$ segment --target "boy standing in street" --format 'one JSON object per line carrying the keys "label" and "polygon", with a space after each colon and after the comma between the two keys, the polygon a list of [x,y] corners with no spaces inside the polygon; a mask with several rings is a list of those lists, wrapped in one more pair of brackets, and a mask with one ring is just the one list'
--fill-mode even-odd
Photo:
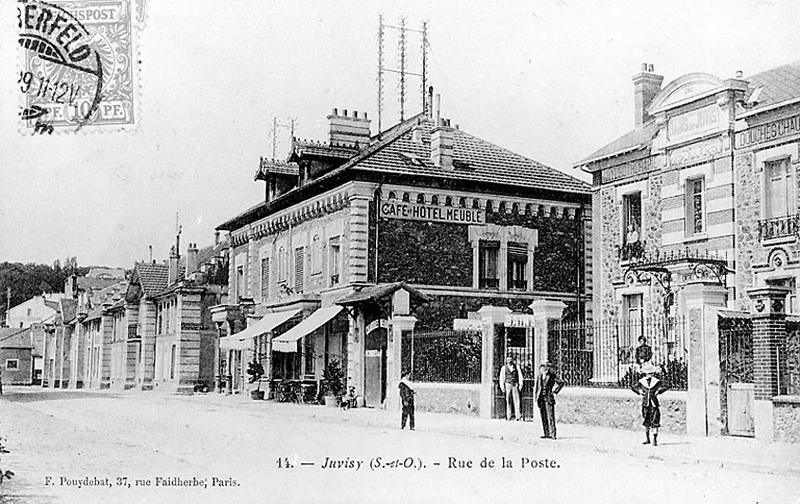
{"label": "boy standing in street", "polygon": [[399,387],[402,407],[401,430],[405,428],[406,422],[408,419],[410,430],[415,430],[415,423],[414,412],[415,408],[414,399],[415,392],[411,386],[410,377],[409,373],[402,374],[402,376],[398,386]]}

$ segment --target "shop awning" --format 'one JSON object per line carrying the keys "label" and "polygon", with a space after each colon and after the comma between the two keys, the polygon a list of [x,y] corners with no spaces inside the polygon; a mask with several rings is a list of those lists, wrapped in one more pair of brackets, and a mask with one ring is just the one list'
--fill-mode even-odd
{"label": "shop awning", "polygon": [[283,352],[297,352],[297,341],[325,324],[341,312],[344,308],[338,305],[319,309],[314,312],[308,317],[292,328],[272,340],[272,350]]}
{"label": "shop awning", "polygon": [[251,340],[260,335],[273,330],[299,313],[301,309],[287,310],[268,314],[245,329],[230,336],[219,338],[220,348],[225,349],[239,350],[251,347]]}

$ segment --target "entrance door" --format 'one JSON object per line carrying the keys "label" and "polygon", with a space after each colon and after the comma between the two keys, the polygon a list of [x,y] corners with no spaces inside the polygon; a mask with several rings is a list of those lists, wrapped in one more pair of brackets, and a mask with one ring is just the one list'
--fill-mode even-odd
{"label": "entrance door", "polygon": [[536,368],[534,351],[530,346],[531,339],[526,332],[533,329],[517,328],[507,328],[502,325],[495,325],[493,381],[494,385],[494,399],[493,418],[506,419],[506,400],[499,383],[499,375],[501,367],[505,364],[506,356],[511,355],[522,370],[523,376],[523,382],[520,389],[521,413],[522,418],[527,421],[532,421],[535,413],[534,389]]}
{"label": "entrance door", "polygon": [[385,375],[385,369],[383,365],[383,360],[384,352],[381,350],[365,350],[365,402],[367,406],[374,407],[378,407],[382,404],[384,397],[385,383],[383,382]]}

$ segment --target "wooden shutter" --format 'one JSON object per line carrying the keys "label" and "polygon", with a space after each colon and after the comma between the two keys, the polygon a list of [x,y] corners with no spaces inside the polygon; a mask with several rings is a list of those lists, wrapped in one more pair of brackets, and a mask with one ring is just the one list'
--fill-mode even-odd
{"label": "wooden shutter", "polygon": [[269,288],[269,278],[270,274],[269,263],[269,259],[264,257],[261,261],[261,293],[262,299],[268,298]]}
{"label": "wooden shutter", "polygon": [[300,247],[295,250],[295,293],[303,292],[304,280],[304,247]]}

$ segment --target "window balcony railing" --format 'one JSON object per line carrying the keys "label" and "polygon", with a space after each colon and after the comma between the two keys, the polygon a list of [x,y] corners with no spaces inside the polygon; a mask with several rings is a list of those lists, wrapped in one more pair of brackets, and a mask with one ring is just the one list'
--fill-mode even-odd
{"label": "window balcony railing", "polygon": [[800,218],[800,214],[795,214],[781,217],[762,220],[759,221],[759,237],[761,241],[783,237],[796,236],[798,232],[798,225]]}
{"label": "window balcony railing", "polygon": [[620,261],[629,261],[643,258],[645,247],[644,242],[640,241],[628,243],[622,245],[618,247],[618,252]]}
{"label": "window balcony railing", "polygon": [[525,280],[513,280],[509,279],[508,283],[509,289],[514,290],[527,290],[527,281]]}
{"label": "window balcony railing", "polygon": [[499,278],[479,278],[479,288],[495,289],[499,289]]}

